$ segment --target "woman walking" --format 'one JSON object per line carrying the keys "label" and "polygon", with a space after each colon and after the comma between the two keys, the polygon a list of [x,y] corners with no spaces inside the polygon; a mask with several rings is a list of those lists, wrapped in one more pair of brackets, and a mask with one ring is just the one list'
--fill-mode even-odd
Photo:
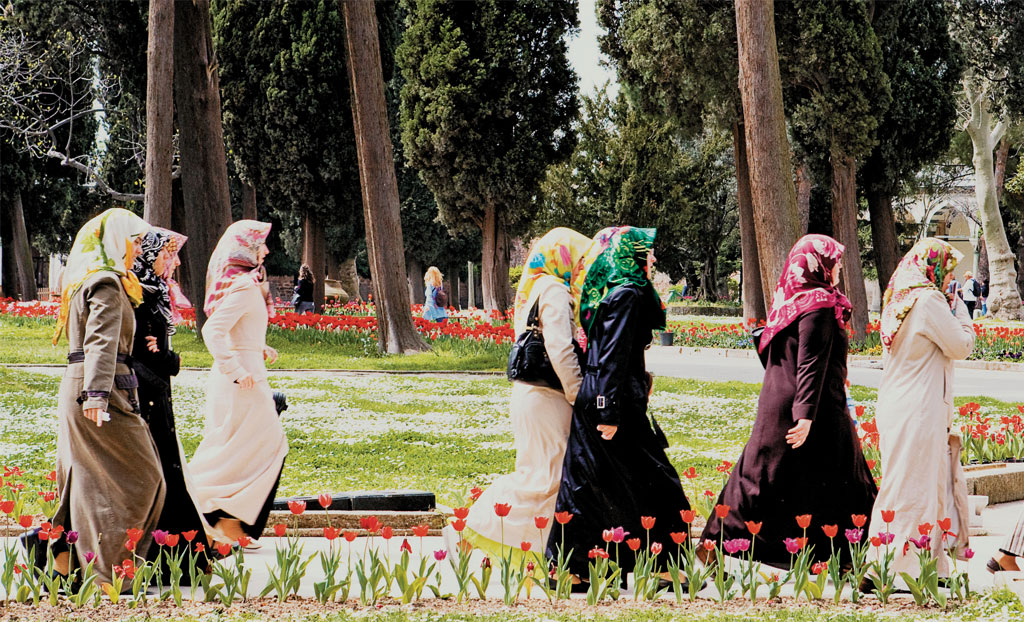
{"label": "woman walking", "polygon": [[[937,559],[939,576],[949,576],[949,561],[943,551],[955,545],[960,554],[967,546],[969,529],[966,482],[960,462],[961,440],[953,425],[953,360],[966,358],[973,350],[975,333],[963,299],[947,292],[961,254],[947,243],[930,237],[920,240],[900,262],[884,294],[881,327],[884,372],[879,389],[876,418],[883,474],[868,533],[893,533],[894,571],[917,576],[920,570],[915,546],[904,547],[909,538],[929,537],[928,547]],[[948,517],[950,524],[945,535],[938,523]]]}
{"label": "woman walking", "polygon": [[443,278],[439,269],[434,266],[430,266],[427,270],[424,277],[425,289],[425,301],[423,307],[423,318],[430,321],[443,322],[447,320],[447,297],[443,289]]}
{"label": "woman walking", "polygon": [[202,329],[203,339],[214,359],[208,386],[204,436],[189,465],[195,484],[194,494],[215,539],[232,543],[244,535],[254,539],[260,536],[268,518],[288,447],[267,379],[264,360],[272,364],[278,356],[265,342],[268,320],[274,314],[263,263],[268,250],[265,242],[272,225],[256,221],[244,220],[233,223],[224,233],[211,258],[207,274],[205,310],[209,318]]}
{"label": "woman walking", "polygon": [[183,451],[176,431],[171,394],[171,378],[179,373],[181,357],[171,348],[171,337],[175,332],[175,317],[180,315],[176,306],[184,297],[171,295],[176,285],[173,279],[174,270],[180,263],[178,254],[187,237],[162,228],[154,227],[141,238],[141,253],[134,263],[133,270],[142,287],[143,301],[135,310],[136,329],[132,355],[132,365],[139,382],[138,390],[142,417],[147,423],[158,451],[166,486],[165,504],[156,528],[175,535],[195,530],[198,535],[189,546],[206,542],[204,523],[189,492],[190,477]]}
{"label": "woman walking", "polygon": [[[496,558],[511,552],[517,563],[522,554],[521,543],[527,543],[535,555],[541,555],[550,526],[548,519],[553,515],[574,401],[581,381],[580,367],[574,340],[573,307],[573,277],[577,274],[584,254],[590,245],[590,239],[571,229],[557,228],[544,235],[533,245],[516,293],[514,308],[514,326],[517,336],[537,325],[543,337],[544,347],[559,382],[559,386],[513,382],[510,411],[516,454],[515,470],[495,481],[470,509],[464,535],[471,544]],[[494,511],[495,504],[508,504],[512,509],[501,520]],[[536,516],[544,519],[539,525],[535,520]]]}
{"label": "woman walking", "polygon": [[315,282],[315,278],[310,268],[307,264],[303,264],[300,268],[298,280],[294,289],[293,302],[295,313],[302,314],[315,312],[315,306],[313,298]]}
{"label": "woman walking", "polygon": [[[597,546],[605,547],[601,532],[618,527],[636,536],[644,536],[664,546],[671,542],[670,533],[686,530],[679,511],[690,509],[678,476],[665,454],[664,438],[659,435],[647,415],[650,378],[645,369],[645,349],[651,343],[652,330],[666,327],[666,311],[650,280],[655,230],[616,226],[597,233],[576,279],[580,284],[579,316],[587,338],[586,363],[582,382],[575,402],[555,510],[572,514],[571,520],[562,528],[550,532],[546,550],[548,558],[557,559],[560,546],[564,552],[575,551],[569,560],[569,570],[584,583],[588,573],[588,551]],[[619,559],[624,575],[632,570],[636,560],[632,551],[623,547]]]}
{"label": "woman walking", "polygon": [[57,485],[61,501],[52,522],[78,534],[73,561],[65,550],[54,549],[57,570],[63,574],[86,565],[85,553],[95,554],[94,568],[98,583],[110,583],[113,567],[127,557],[125,546],[127,529],[142,529],[143,535],[135,546],[135,554],[145,557],[164,503],[165,488],[160,463],[149,429],[140,414],[136,377],[129,365],[135,326],[133,307],[143,301],[143,289],[131,269],[139,249],[139,238],[149,230],[149,224],[125,209],[109,209],[86,223],[77,235],[67,262],[54,343],[66,332],[69,344],[68,363],[58,398]]}
{"label": "woman walking", "polygon": [[[701,538],[713,541],[755,538],[753,552],[757,560],[776,567],[788,568],[792,558],[783,540],[806,535],[816,560],[828,560],[832,546],[822,527],[835,526],[840,532],[858,527],[851,517],[870,513],[877,491],[847,408],[845,386],[848,342],[846,330],[852,306],[837,287],[844,247],[829,236],[807,234],[791,250],[777,288],[766,326],[757,345],[765,370],[753,431],[716,504],[730,507],[725,518],[710,517]],[[753,536],[748,523],[760,524],[759,533]]]}

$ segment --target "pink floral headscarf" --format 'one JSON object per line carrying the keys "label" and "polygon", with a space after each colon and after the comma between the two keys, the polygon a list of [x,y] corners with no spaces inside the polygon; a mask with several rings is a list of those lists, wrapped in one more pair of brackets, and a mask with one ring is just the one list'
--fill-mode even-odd
{"label": "pink floral headscarf", "polygon": [[173,324],[180,324],[183,320],[181,309],[191,309],[193,305],[184,294],[179,284],[173,277],[176,262],[172,260],[178,257],[181,248],[189,238],[181,233],[157,227],[154,228],[168,235],[170,239],[166,246],[171,256],[165,263],[164,273],[159,275],[166,283],[168,287]]}
{"label": "pink floral headscarf", "polygon": [[[231,224],[222,236],[210,259],[206,279],[206,295],[204,310],[208,316],[212,316],[223,297],[239,282],[248,279],[262,286],[265,280],[265,271],[259,259],[258,252],[270,233],[271,224],[252,220],[242,220]],[[274,307],[268,291],[264,289],[269,317],[274,317]]]}
{"label": "pink floral headscarf", "polygon": [[809,234],[798,240],[789,253],[785,268],[781,275],[774,296],[766,327],[760,339],[759,351],[763,352],[772,338],[804,313],[823,308],[834,308],[836,318],[841,328],[845,328],[852,306],[846,296],[832,284],[832,272],[844,253],[845,247],[827,235]]}

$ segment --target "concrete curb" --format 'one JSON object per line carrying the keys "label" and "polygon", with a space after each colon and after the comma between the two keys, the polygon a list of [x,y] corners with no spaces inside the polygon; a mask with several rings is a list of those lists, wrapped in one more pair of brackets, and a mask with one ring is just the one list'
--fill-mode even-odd
{"label": "concrete curb", "polygon": [[[268,372],[296,373],[305,372],[333,373],[342,374],[395,375],[443,375],[447,376],[456,375],[485,376],[503,376],[505,372],[498,370],[491,371],[483,370],[377,370],[355,369],[324,369],[318,368],[312,369],[268,368]],[[62,363],[0,363],[0,367],[19,369],[31,368],[62,369],[67,366]],[[182,367],[181,371],[209,371],[210,367]]]}
{"label": "concrete curb", "polygon": [[1024,499],[1024,463],[1017,462],[1013,463],[999,462],[995,463],[976,465],[969,465],[965,468],[966,482],[969,495],[987,496],[991,505],[1017,501]]}

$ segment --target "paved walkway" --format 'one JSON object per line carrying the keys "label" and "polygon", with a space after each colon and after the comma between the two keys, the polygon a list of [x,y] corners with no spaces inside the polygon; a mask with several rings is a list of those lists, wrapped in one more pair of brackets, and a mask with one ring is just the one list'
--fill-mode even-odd
{"label": "paved walkway", "polygon": [[[971,546],[977,552],[969,566],[972,590],[985,590],[997,582],[1001,585],[1007,585],[1024,598],[1024,573],[1001,573],[994,578],[985,568],[986,561],[995,554],[1006,535],[1013,527],[1018,517],[1024,510],[1024,502],[1014,502],[987,508],[983,511],[984,527],[988,535],[971,537]],[[280,542],[277,538],[263,538],[261,550],[245,553],[246,565],[253,570],[249,597],[258,595],[268,581],[270,567],[275,567],[275,551]],[[317,558],[310,564],[299,591],[300,596],[313,597],[313,583],[322,580],[324,576]],[[439,564],[442,593],[452,593],[458,590],[454,574],[446,561]],[[334,544],[342,551],[343,559],[347,558],[350,547],[354,560],[362,555],[367,542],[362,537],[350,545],[339,538]],[[306,557],[327,549],[328,542],[322,538],[306,538],[302,541]],[[421,542],[424,555],[433,556],[434,551],[445,550],[442,537],[427,537]],[[488,598],[501,599],[504,593],[496,566],[487,592]],[[402,538],[396,537],[387,542],[388,557],[392,561],[399,558]],[[421,544],[418,538],[409,538],[414,554],[413,559],[418,560]],[[700,593],[701,598],[715,599],[714,585],[710,585]],[[481,554],[475,551],[471,567],[475,573],[479,573]],[[358,583],[353,575],[354,586],[349,598],[358,598]],[[386,543],[379,538],[374,538],[372,544],[379,549]],[[544,598],[543,592],[535,588],[532,592],[532,598]],[[792,586],[783,588],[783,596],[792,595]],[[0,538],[0,549],[9,542]],[[473,598],[477,597],[475,591],[471,589]],[[426,589],[425,596],[430,597],[430,592]],[[766,588],[761,587],[762,594],[766,593]],[[631,592],[627,591],[627,597],[631,597]]]}
{"label": "paved walkway", "polygon": [[[679,347],[668,347],[652,346],[647,353],[647,368],[656,375],[712,381],[737,381],[753,383],[762,383],[764,371],[758,358],[729,357],[721,356],[721,351],[708,349],[699,354],[681,353]],[[954,391],[956,396],[985,396],[1013,403],[1024,403],[1024,374],[1016,371],[1000,371],[957,368],[954,374]],[[852,384],[877,388],[881,380],[882,373],[880,361],[857,361],[849,366],[849,377]]]}

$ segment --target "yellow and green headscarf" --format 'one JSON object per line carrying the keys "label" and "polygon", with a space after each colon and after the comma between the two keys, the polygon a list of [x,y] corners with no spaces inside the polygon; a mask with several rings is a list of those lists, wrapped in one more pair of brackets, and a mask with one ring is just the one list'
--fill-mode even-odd
{"label": "yellow and green headscarf", "polygon": [[953,271],[963,255],[946,242],[935,238],[923,238],[916,243],[900,262],[890,279],[882,300],[883,306],[880,323],[881,340],[884,348],[889,350],[901,325],[921,294],[931,291],[941,291],[946,275]]}
{"label": "yellow and green headscarf", "polygon": [[546,275],[553,276],[562,281],[570,288],[573,301],[579,300],[579,291],[574,278],[581,268],[583,258],[591,243],[590,238],[569,228],[560,227],[551,230],[533,244],[517,288],[514,305],[515,318],[523,317],[529,310],[527,306],[532,290],[537,280]]}
{"label": "yellow and green headscarf", "polygon": [[596,234],[584,258],[582,268],[576,278],[580,292],[580,302],[577,306],[578,322],[589,336],[599,305],[618,286],[628,284],[635,285],[651,294],[654,307],[661,310],[661,316],[652,329],[665,328],[665,306],[645,273],[647,258],[653,248],[657,229],[622,226],[606,228]]}
{"label": "yellow and green headscarf", "polygon": [[145,234],[151,227],[141,218],[126,209],[114,208],[105,211],[87,222],[78,232],[72,247],[63,276],[63,287],[61,295],[61,304],[52,341],[55,346],[66,327],[71,299],[89,277],[98,272],[108,271],[118,275],[125,291],[134,306],[142,302],[143,292],[137,277],[132,271],[133,259],[130,249],[136,237]]}

